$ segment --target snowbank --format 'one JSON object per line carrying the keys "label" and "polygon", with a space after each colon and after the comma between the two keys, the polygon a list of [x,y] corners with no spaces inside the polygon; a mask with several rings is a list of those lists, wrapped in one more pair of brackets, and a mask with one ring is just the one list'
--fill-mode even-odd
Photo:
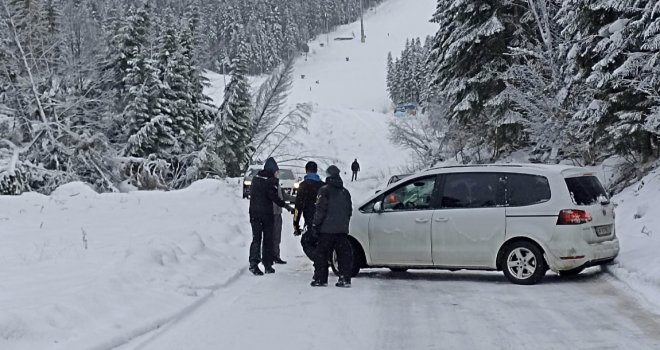
{"label": "snowbank", "polygon": [[616,265],[609,268],[611,272],[630,287],[660,308],[660,169],[656,169],[637,184],[628,188],[614,198],[616,206],[617,234],[620,238],[621,250]]}
{"label": "snowbank", "polygon": [[30,193],[16,197],[0,197],[0,336],[0,349],[44,349],[49,348],[76,349],[115,346],[143,332],[154,329],[185,312],[212,292],[240,274],[247,264],[247,243],[250,237],[246,202],[240,199],[238,183],[206,180],[195,183],[186,190],[170,192],[134,192],[122,194],[97,194],[83,183],[72,183],[60,187],[49,197]]}

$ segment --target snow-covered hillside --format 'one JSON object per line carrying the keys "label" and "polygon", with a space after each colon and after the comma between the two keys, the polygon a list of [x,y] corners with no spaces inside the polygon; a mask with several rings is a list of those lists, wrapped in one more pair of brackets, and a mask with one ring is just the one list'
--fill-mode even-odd
{"label": "snow-covered hillside", "polygon": [[17,197],[0,197],[0,266],[0,349],[72,349],[107,348],[120,343],[134,334],[152,329],[177,316],[243,271],[247,260],[246,243],[250,236],[245,203],[238,195],[238,183],[207,180],[195,183],[186,190],[170,192],[134,192],[123,194],[97,194],[83,183],[72,183],[61,187],[49,197],[29,192]]}
{"label": "snow-covered hillside", "polygon": [[[361,179],[367,180],[352,187],[361,194],[383,183],[390,174],[404,172],[410,161],[408,152],[392,145],[388,140],[388,125],[393,117],[386,87],[386,57],[389,51],[396,55],[404,47],[406,39],[434,34],[438,26],[428,21],[436,6],[436,1],[430,0],[403,1],[392,0],[368,11],[365,17],[366,43],[360,43],[360,22],[339,27],[335,32],[320,36],[309,44],[310,52],[305,59],[303,55],[296,61],[293,87],[288,100],[290,107],[299,103],[311,103],[314,108],[308,125],[309,133],[300,133],[294,136],[292,146],[285,146],[279,153],[288,155],[283,160],[298,158],[305,159],[287,162],[292,165],[303,166],[305,160],[316,160],[324,170],[329,164],[337,164],[350,177],[349,166],[356,157],[362,165]],[[229,78],[217,73],[207,72],[210,85],[205,91],[218,104],[222,102],[223,88]],[[265,78],[259,77],[249,80],[255,91]],[[333,40],[336,38],[352,38],[352,40]]]}
{"label": "snow-covered hillside", "polygon": [[[389,112],[390,103],[386,92],[386,57],[389,51],[396,56],[403,48],[407,38],[419,37],[423,38],[436,32],[438,26],[429,22],[438,2],[425,0],[404,1],[396,0],[386,2],[368,13],[365,18],[365,27],[366,43],[360,43],[360,26],[359,22],[340,27],[336,32],[321,36],[309,44],[311,52],[307,61],[299,61],[296,67],[296,77],[292,99],[299,101],[310,101],[324,107],[346,108],[364,111]],[[353,40],[335,41],[334,38],[354,38]],[[300,75],[306,75],[303,80]]]}
{"label": "snow-covered hillside", "polygon": [[[309,133],[302,133],[295,136],[296,143],[303,146],[287,149],[285,153],[316,161],[324,168],[331,163],[338,165],[344,172],[344,177],[350,177],[350,164],[355,158],[361,163],[361,182],[348,185],[359,200],[385,181],[392,174],[402,173],[411,160],[408,151],[394,146],[388,140],[388,125],[393,117],[386,87],[386,57],[389,52],[398,53],[403,47],[407,38],[422,37],[436,33],[437,25],[428,22],[437,2],[430,0],[402,1],[391,0],[369,11],[365,17],[366,43],[360,43],[360,22],[339,27],[335,32],[321,36],[310,43],[310,53],[305,61],[303,56],[296,62],[293,88],[288,101],[290,105],[306,102],[313,103],[314,111],[309,122]],[[354,38],[351,40],[333,40],[336,38]]]}
{"label": "snow-covered hillside", "polygon": [[616,212],[616,226],[621,245],[621,251],[616,264],[609,269],[613,274],[626,283],[631,288],[660,307],[660,215],[660,169],[656,169],[637,184],[628,188],[614,198],[617,207]]}

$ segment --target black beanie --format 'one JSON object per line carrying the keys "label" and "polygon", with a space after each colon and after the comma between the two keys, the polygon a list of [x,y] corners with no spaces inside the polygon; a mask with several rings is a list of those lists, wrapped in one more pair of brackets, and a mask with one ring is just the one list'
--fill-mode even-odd
{"label": "black beanie", "polygon": [[337,166],[333,165],[331,165],[327,168],[326,172],[328,176],[336,176],[340,175],[340,170]]}

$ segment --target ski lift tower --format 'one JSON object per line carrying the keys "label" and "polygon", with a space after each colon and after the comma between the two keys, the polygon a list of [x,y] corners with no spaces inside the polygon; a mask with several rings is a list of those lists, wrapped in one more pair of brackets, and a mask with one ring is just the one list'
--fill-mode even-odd
{"label": "ski lift tower", "polygon": [[360,13],[361,19],[360,17],[361,27],[361,42],[364,43],[365,43],[364,23],[363,18],[364,9],[363,6],[363,0],[360,0]]}

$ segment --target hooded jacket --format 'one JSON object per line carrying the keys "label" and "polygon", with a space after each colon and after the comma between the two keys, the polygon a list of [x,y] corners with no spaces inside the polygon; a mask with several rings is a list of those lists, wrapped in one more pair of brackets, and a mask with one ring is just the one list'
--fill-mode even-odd
{"label": "hooded jacket", "polygon": [[273,217],[273,204],[284,208],[287,204],[280,197],[278,193],[278,188],[279,184],[278,179],[274,176],[274,172],[266,170],[262,170],[257,175],[253,177],[252,182],[250,196],[250,207],[249,211],[250,215],[268,217]]}
{"label": "hooded jacket", "polygon": [[326,180],[326,185],[319,190],[316,206],[316,210],[313,223],[316,230],[322,234],[348,234],[350,219],[352,215],[352,203],[351,196],[348,190],[344,188],[342,178],[338,175],[331,175]]}

